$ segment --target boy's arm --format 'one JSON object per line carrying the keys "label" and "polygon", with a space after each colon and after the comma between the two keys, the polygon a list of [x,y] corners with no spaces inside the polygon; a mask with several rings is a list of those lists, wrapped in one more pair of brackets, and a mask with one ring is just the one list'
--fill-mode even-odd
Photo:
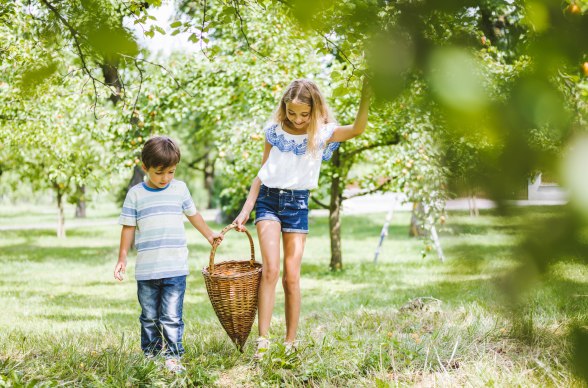
{"label": "boy's arm", "polygon": [[131,246],[134,236],[136,227],[134,226],[122,225],[121,235],[118,261],[115,267],[114,274],[115,279],[122,281],[123,279],[123,275],[126,271],[127,257],[128,252]]}
{"label": "boy's arm", "polygon": [[371,96],[372,93],[367,78],[364,78],[362,87],[360,103],[354,124],[336,127],[329,141],[330,142],[340,142],[348,140],[361,134],[364,132],[368,121],[368,113]]}
{"label": "boy's arm", "polygon": [[220,238],[222,241],[223,235],[219,233],[213,232],[207,224],[202,217],[200,213],[195,214],[187,217],[190,222],[208,241],[212,245],[215,239]]}

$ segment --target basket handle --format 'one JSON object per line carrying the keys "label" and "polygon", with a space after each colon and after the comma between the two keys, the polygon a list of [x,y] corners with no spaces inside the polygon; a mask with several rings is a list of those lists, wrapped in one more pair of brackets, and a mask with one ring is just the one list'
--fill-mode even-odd
{"label": "basket handle", "polygon": [[[214,260],[217,248],[221,244],[222,240],[215,240],[213,243],[210,255],[209,264],[209,270],[211,274],[214,270]],[[243,232],[245,232],[249,240],[251,253],[250,264],[253,268],[255,261],[255,257],[253,240],[251,235],[247,229],[244,226]],[[220,233],[224,236],[228,231],[237,227],[237,224],[233,223],[224,228]]]}

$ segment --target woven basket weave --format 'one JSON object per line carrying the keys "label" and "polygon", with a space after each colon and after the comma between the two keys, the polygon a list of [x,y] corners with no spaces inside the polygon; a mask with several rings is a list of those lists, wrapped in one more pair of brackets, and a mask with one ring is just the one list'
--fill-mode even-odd
{"label": "woven basket weave", "polygon": [[[256,315],[258,299],[258,289],[261,278],[262,264],[255,261],[253,240],[249,232],[245,230],[250,243],[250,260],[233,260],[225,261],[214,264],[215,254],[220,242],[213,244],[210,255],[209,266],[202,269],[209,298],[216,314],[221,324],[239,351],[243,352],[243,347],[248,337]],[[229,230],[236,228],[234,223],[224,228],[221,233],[225,235]]]}

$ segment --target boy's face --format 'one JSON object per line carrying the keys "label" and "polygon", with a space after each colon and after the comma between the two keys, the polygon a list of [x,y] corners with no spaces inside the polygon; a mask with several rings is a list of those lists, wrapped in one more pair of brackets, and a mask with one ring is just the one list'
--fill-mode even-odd
{"label": "boy's face", "polygon": [[146,173],[148,178],[147,184],[149,187],[159,189],[164,188],[173,180],[176,168],[176,165],[171,166],[163,168],[162,166],[146,168],[144,164],[142,167]]}

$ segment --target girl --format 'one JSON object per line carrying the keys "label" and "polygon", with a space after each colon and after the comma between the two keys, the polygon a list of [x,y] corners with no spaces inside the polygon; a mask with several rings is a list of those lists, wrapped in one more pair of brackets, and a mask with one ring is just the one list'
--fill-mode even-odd
{"label": "girl", "polygon": [[273,123],[267,129],[261,169],[252,184],[246,202],[234,222],[242,232],[252,210],[256,205],[256,216],[255,223],[258,233],[263,264],[262,278],[259,290],[258,313],[259,338],[254,358],[258,361],[269,347],[268,335],[275,299],[275,289],[280,271],[280,236],[283,242],[284,258],[282,282],[285,294],[285,308],[286,328],[285,345],[288,352],[293,352],[299,318],[301,301],[299,281],[302,257],[308,231],[308,208],[309,190],[317,188],[321,162],[330,158],[341,142],[362,134],[366,128],[370,94],[365,78],[359,108],[355,121],[352,125],[341,126],[335,123],[323,96],[314,82],[304,79],[294,81],[289,85],[279,103],[273,117]]}

